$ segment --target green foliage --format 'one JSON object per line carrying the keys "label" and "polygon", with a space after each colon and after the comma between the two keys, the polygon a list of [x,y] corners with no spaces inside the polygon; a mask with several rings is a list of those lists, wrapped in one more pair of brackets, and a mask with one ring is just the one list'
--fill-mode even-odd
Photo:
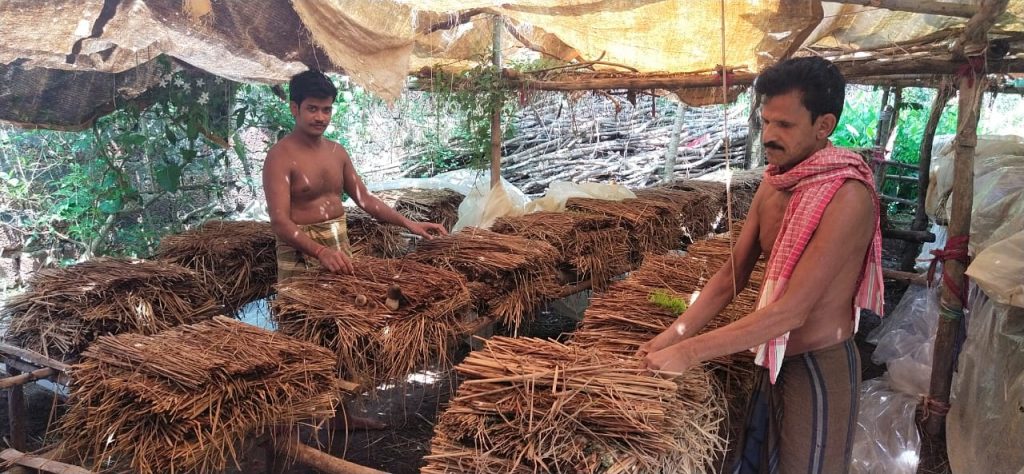
{"label": "green foliage", "polygon": [[657,290],[649,296],[648,300],[658,306],[669,310],[676,314],[681,314],[687,309],[688,305],[683,299],[670,294],[665,290]]}

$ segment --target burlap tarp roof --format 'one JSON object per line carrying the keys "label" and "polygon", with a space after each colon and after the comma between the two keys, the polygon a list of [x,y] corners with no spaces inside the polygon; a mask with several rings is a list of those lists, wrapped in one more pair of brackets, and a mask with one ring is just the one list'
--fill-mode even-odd
{"label": "burlap tarp roof", "polygon": [[[83,127],[121,101],[138,98],[161,79],[161,70],[154,63],[163,55],[181,66],[237,81],[279,83],[308,67],[345,73],[358,84],[391,101],[401,94],[408,74],[424,67],[465,68],[488,56],[491,46],[493,13],[505,16],[504,55],[510,58],[522,57],[526,51],[563,60],[596,60],[625,65],[642,72],[693,72],[713,70],[723,63],[721,42],[723,18],[718,0],[372,0],[9,0],[0,4],[0,119],[20,124],[72,129]],[[726,0],[724,20],[726,67],[755,72],[796,50],[876,48],[962,28],[965,18],[917,14],[807,0]],[[1024,34],[1024,1],[1013,0],[994,30],[1003,34]],[[960,0],[975,5],[979,0]]]}

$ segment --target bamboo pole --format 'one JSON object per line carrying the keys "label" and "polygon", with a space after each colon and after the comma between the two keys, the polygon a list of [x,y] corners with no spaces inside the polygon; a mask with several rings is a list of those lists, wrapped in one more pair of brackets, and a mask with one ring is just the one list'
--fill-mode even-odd
{"label": "bamboo pole", "polygon": [[883,269],[883,279],[886,279],[910,283],[918,284],[926,287],[929,283],[925,275],[910,272],[906,272],[889,269]]}
{"label": "bamboo pole", "polygon": [[[940,315],[935,344],[929,394],[923,425],[929,437],[938,438],[944,430],[954,364],[954,350],[965,302],[950,287],[966,290],[964,275],[966,264],[959,259],[954,258],[943,261],[943,283],[940,294]],[[967,77],[960,77],[958,123],[954,154],[954,178],[948,234],[950,241],[970,236],[971,214],[973,200],[973,167],[982,94],[986,86],[984,76],[971,72]],[[963,246],[966,253],[966,242]]]}
{"label": "bamboo pole", "polygon": [[[953,87],[947,79],[936,91],[936,96],[932,103],[920,148],[917,179],[918,185],[917,205],[915,211],[915,216],[911,226],[911,231],[925,231],[928,226],[928,217],[926,213],[926,203],[927,193],[930,183],[930,171],[934,140],[939,122],[946,105],[953,94]],[[921,245],[909,245],[905,247],[901,262],[900,268],[905,271],[910,271],[915,267],[917,255],[920,253]]]}
{"label": "bamboo pole", "polygon": [[663,181],[667,183],[674,181],[674,173],[678,149],[682,127],[685,118],[686,106],[681,100],[677,105],[676,110],[676,117],[674,118],[671,136],[666,152],[665,164],[663,170]]}
{"label": "bamboo pole", "polygon": [[17,465],[32,468],[44,472],[54,474],[92,474],[94,472],[80,467],[52,460],[45,457],[28,454],[13,448],[8,448],[0,452],[0,459]]}
{"label": "bamboo pole", "polygon": [[54,375],[58,372],[54,369],[49,367],[45,367],[29,372],[24,372],[17,375],[1,379],[0,380],[0,389],[4,389],[23,385],[40,379],[44,379]]}
{"label": "bamboo pole", "polygon": [[882,182],[882,178],[885,174],[886,167],[882,165],[887,161],[885,155],[883,147],[887,144],[893,122],[892,117],[895,112],[895,108],[889,105],[889,100],[893,90],[891,87],[886,87],[883,92],[881,105],[879,110],[879,114],[876,126],[876,136],[874,142],[875,150],[883,149],[883,153],[880,162],[873,163],[875,185],[876,189],[879,193],[883,193]]}
{"label": "bamboo pole", "polygon": [[951,45],[951,50],[955,59],[962,59],[984,53],[988,45],[987,35],[989,31],[995,24],[999,16],[1003,14],[1008,6],[1009,0],[981,0],[981,5],[977,12],[971,16],[959,38]]}
{"label": "bamboo pole", "polygon": [[319,450],[298,442],[294,442],[289,447],[275,445],[275,449],[284,456],[294,455],[294,460],[299,463],[317,470],[325,474],[385,474],[384,472],[356,464],[330,455]]}
{"label": "bamboo pole", "polygon": [[[491,160],[490,166],[491,174],[490,184],[492,189],[500,182],[501,174],[501,146],[502,142],[501,115],[503,105],[500,94],[493,97],[493,102],[489,104],[493,109],[491,113],[491,144],[490,148]],[[492,64],[496,71],[500,71],[502,63],[501,52],[501,38],[504,27],[504,22],[503,17],[499,15],[495,15],[493,22],[492,43]]]}
{"label": "bamboo pole", "polygon": [[967,5],[958,3],[942,2],[926,0],[829,0],[835,3],[876,7],[894,11],[901,11],[915,13],[950,16],[954,16],[966,18],[972,18],[977,12],[979,7],[972,5]]}
{"label": "bamboo pole", "polygon": [[[32,372],[41,368],[33,363],[26,362],[21,359],[12,357],[3,357],[3,364],[8,367],[12,367],[23,372]],[[54,380],[58,384],[66,386],[70,384],[70,377],[64,372],[55,371],[55,375],[46,378]]]}

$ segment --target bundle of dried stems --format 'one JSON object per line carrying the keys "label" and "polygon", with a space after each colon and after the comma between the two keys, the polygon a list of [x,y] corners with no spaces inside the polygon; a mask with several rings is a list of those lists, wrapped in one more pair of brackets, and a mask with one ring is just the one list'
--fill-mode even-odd
{"label": "bundle of dried stems", "polygon": [[438,223],[450,230],[458,218],[458,208],[464,198],[463,194],[447,189],[435,189],[406,188],[393,190],[381,191],[374,193],[380,198],[400,213],[412,220]]}
{"label": "bundle of dried stems", "polygon": [[592,472],[615,473],[655,472],[705,472],[711,460],[724,447],[718,431],[723,412],[715,386],[704,368],[696,368],[671,381],[645,372],[635,361],[597,351],[540,339],[499,337],[488,340],[485,349],[474,352],[456,369],[466,379],[435,427],[435,439],[423,473],[472,472],[495,468],[512,472]]}
{"label": "bundle of dried stems", "polygon": [[[353,260],[354,274],[316,273],[297,276],[277,286],[278,294],[270,305],[279,330],[284,334],[328,348],[335,354],[342,377],[369,387],[375,387],[386,381],[401,380],[416,370],[433,363],[449,366],[450,346],[466,331],[461,319],[472,303],[465,279],[460,274],[406,259],[378,259],[370,257],[357,257]],[[389,289],[398,308],[388,306]]]}
{"label": "bundle of dried stems", "polygon": [[354,255],[381,258],[395,258],[400,257],[408,253],[410,249],[407,239],[400,235],[406,230],[399,226],[379,222],[360,208],[347,208],[346,213],[346,220],[350,247]]}
{"label": "bundle of dried stems", "polygon": [[233,313],[248,302],[268,296],[272,293],[277,271],[275,249],[276,240],[269,223],[250,221],[217,221],[208,222],[193,230],[163,238],[154,258],[166,260],[196,271],[204,285],[211,289],[228,313]]}
{"label": "bundle of dried stems", "polygon": [[221,472],[232,463],[237,466],[240,454],[250,440],[265,434],[293,437],[300,423],[319,424],[333,415],[341,390],[331,355],[328,350],[220,316],[209,321],[175,328],[150,336],[131,334],[102,337],[90,345],[72,371],[76,382],[71,389],[68,411],[58,424],[64,451],[75,455],[79,464],[105,471],[115,468],[143,474],[163,472]]}
{"label": "bundle of dried stems", "polygon": [[668,187],[653,187],[634,191],[637,198],[652,201],[658,201],[670,205],[674,213],[678,215],[682,234],[691,241],[707,238],[715,231],[723,213],[722,206],[723,202],[715,196],[706,192],[695,190],[690,191],[673,189]]}
{"label": "bundle of dried stems", "polygon": [[558,292],[557,267],[558,251],[546,242],[474,228],[468,228],[449,236],[421,242],[416,251],[409,254],[410,259],[459,272],[470,281],[474,299],[478,302],[480,313],[494,318],[516,332],[525,318],[531,316],[538,305],[550,296]]}
{"label": "bundle of dried stems", "polygon": [[631,257],[634,262],[639,262],[645,253],[662,253],[679,247],[680,239],[679,215],[673,212],[673,207],[661,201],[641,199],[628,199],[621,201],[614,201],[586,198],[571,198],[567,201],[566,210],[572,212],[581,212],[606,216],[616,219],[617,223],[628,232],[632,253]]}
{"label": "bundle of dried stems", "polygon": [[593,290],[604,290],[612,278],[631,269],[628,235],[625,230],[616,226],[616,220],[612,217],[581,213],[554,212],[542,211],[515,217],[499,218],[491,227],[491,231],[547,242],[559,251],[560,266],[580,280],[590,279]]}
{"label": "bundle of dried stems", "polygon": [[168,262],[99,258],[65,268],[44,269],[37,272],[24,293],[11,297],[0,311],[0,317],[8,326],[5,341],[59,360],[74,360],[85,346],[99,336],[126,333],[152,334],[178,325],[199,322],[222,312],[222,308],[194,271]]}

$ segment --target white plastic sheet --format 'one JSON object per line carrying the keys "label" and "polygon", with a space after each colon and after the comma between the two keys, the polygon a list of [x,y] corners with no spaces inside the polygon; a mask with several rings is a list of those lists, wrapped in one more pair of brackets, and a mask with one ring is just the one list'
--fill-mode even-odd
{"label": "white plastic sheet", "polygon": [[[943,221],[948,220],[948,207],[953,181],[954,143],[949,136],[937,137],[931,164],[929,187],[926,197],[926,212],[933,219]],[[1024,156],[1024,138],[1010,135],[1006,136],[985,135],[978,137],[974,170],[975,178],[980,177],[997,168],[1007,166],[1007,162],[1019,162]]]}
{"label": "white plastic sheet", "polygon": [[954,374],[950,411],[947,418],[947,442],[950,465],[953,473],[1024,473],[1024,449],[1021,449],[1024,438],[1024,340],[1024,309],[997,303],[977,288],[970,295],[971,314],[968,320],[968,333],[959,360],[958,370]]}
{"label": "white plastic sheet", "polygon": [[995,244],[985,249],[974,258],[966,273],[989,297],[999,303],[1024,308],[1024,229],[1013,236]]}
{"label": "white plastic sheet", "polygon": [[567,199],[576,197],[621,201],[628,198],[636,198],[635,194],[624,186],[616,184],[584,183],[576,183],[557,181],[550,184],[543,197],[531,201],[526,208],[527,213],[542,211],[564,211]]}
{"label": "white plastic sheet", "polygon": [[492,188],[490,184],[490,174],[486,172],[478,175],[475,183],[459,206],[458,219],[452,230],[457,231],[467,227],[477,227],[487,229],[500,217],[520,216],[526,213],[526,208],[529,198],[516,187],[502,178],[497,185]]}

